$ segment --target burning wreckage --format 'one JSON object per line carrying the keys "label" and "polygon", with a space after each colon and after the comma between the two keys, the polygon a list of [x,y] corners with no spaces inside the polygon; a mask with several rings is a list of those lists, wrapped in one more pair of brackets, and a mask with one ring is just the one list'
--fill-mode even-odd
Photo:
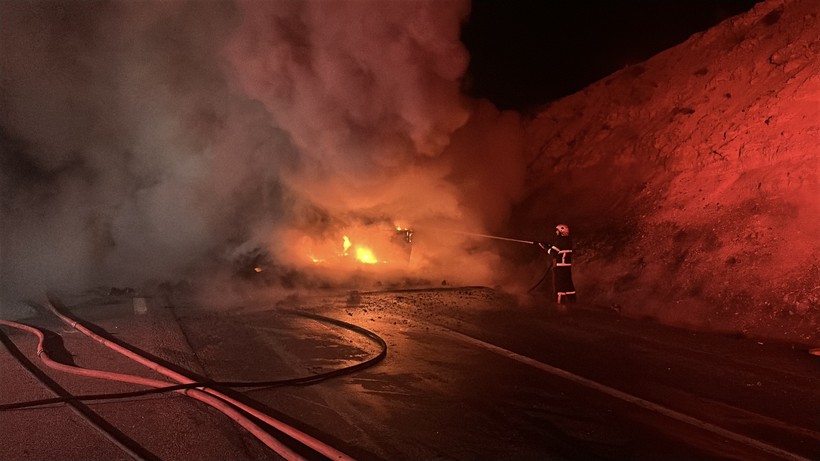
{"label": "burning wreckage", "polygon": [[384,276],[391,274],[401,274],[410,263],[412,252],[414,231],[386,220],[361,220],[355,223],[340,224],[329,226],[320,232],[290,230],[284,233],[281,245],[247,245],[232,256],[233,274],[240,278],[269,285],[277,285],[287,288],[294,288],[299,285],[330,285],[351,277]]}

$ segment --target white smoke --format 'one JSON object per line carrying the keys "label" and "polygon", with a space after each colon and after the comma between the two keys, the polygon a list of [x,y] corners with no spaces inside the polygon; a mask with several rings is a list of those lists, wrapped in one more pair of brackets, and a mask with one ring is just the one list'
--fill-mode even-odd
{"label": "white smoke", "polygon": [[[149,278],[176,277],[207,259],[252,240],[267,245],[275,257],[288,262],[294,232],[303,232],[316,217],[344,222],[354,218],[396,220],[411,226],[447,226],[478,231],[502,225],[523,178],[517,117],[464,98],[458,89],[469,58],[458,38],[470,8],[464,1],[317,1],[177,2],[3,2],[0,6],[2,141],[2,293],[6,299],[37,295],[46,289],[87,287],[96,284],[133,284]],[[465,253],[463,237],[430,232],[419,244],[417,269],[444,276],[458,267],[452,278],[473,282],[490,281],[497,256],[478,246]]]}

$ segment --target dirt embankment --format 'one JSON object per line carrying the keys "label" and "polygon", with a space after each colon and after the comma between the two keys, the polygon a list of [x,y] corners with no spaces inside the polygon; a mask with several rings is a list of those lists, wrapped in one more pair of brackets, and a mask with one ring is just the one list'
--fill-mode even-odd
{"label": "dirt embankment", "polygon": [[539,111],[527,122],[530,198],[516,212],[521,225],[536,231],[552,221],[567,221],[573,227],[577,249],[576,282],[585,300],[619,308],[629,315],[652,316],[662,321],[814,344],[820,343],[820,193],[818,178],[820,127],[820,15],[815,0],[770,0],[638,65],[631,66]]}

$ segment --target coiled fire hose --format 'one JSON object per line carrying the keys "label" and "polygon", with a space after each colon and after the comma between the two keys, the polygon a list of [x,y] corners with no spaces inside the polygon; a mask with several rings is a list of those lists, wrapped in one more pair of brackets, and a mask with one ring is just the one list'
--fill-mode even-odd
{"label": "coiled fire hose", "polygon": [[[301,431],[227,395],[217,390],[202,386],[199,390],[204,393],[224,403],[228,403],[242,410],[332,460],[353,461],[353,458]],[[108,340],[90,330],[76,319],[72,318],[62,310],[62,303],[50,295],[47,304],[50,311],[66,324],[99,343],[149,368],[182,384],[193,384],[197,381],[161,365],[114,342]],[[257,434],[255,429],[251,432],[258,438],[270,441],[264,443],[288,460],[302,460],[300,456],[277,441],[264,431],[259,429],[263,434]]]}
{"label": "coiled fire hose", "polygon": [[[39,329],[23,324],[4,320],[0,320],[0,324],[33,334],[38,337],[37,355],[46,366],[59,371],[82,376],[124,382],[158,388],[166,387],[170,384],[163,381],[126,374],[76,367],[57,362],[50,358],[44,347],[45,336]],[[215,396],[198,389],[180,389],[176,391],[212,406],[239,424],[267,446],[289,460],[302,460],[303,458],[284,445],[226,402]],[[135,456],[129,451],[129,455]],[[134,459],[142,459],[140,456]]]}

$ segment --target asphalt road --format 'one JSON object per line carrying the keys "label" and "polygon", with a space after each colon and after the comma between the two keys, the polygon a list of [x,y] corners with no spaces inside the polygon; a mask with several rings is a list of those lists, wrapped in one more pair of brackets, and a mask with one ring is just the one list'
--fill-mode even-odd
{"label": "asphalt road", "polygon": [[[266,381],[308,376],[358,363],[376,355],[381,347],[355,331],[291,314],[289,310],[315,313],[365,327],[383,338],[388,346],[388,357],[373,367],[311,385],[241,391],[248,402],[359,459],[412,460],[603,460],[820,459],[820,359],[790,345],[670,328],[582,305],[563,310],[537,299],[520,299],[482,288],[369,293],[305,295],[278,302],[248,298],[208,309],[182,300],[151,300],[147,314],[135,314],[130,298],[81,300],[74,312],[133,345],[196,375],[224,381]],[[155,397],[87,404],[159,459],[277,459],[267,448],[220,414],[180,396]],[[0,412],[0,459],[128,459],[118,449],[89,430],[61,405]],[[78,365],[146,373],[55,323],[45,325],[64,338],[63,348]],[[3,403],[38,398],[42,392],[3,354]],[[128,388],[50,373],[73,393],[108,392]],[[31,339],[10,332],[13,341],[33,359]]]}

